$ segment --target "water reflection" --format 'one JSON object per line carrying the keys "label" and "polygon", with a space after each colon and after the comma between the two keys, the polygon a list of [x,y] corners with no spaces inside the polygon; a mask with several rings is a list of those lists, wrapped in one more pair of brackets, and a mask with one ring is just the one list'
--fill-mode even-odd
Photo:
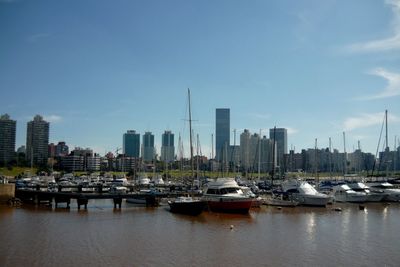
{"label": "water reflection", "polygon": [[[253,210],[247,215],[204,212],[196,217],[170,213],[168,207],[151,208],[123,205],[122,209],[114,212],[112,201],[90,201],[87,211],[79,210],[71,203],[71,209],[53,209],[31,206],[25,206],[20,209],[0,207],[0,218],[1,240],[10,245],[0,251],[0,266],[23,266],[29,261],[35,266],[80,266],[84,265],[99,266],[269,266],[375,266],[380,265],[397,266],[400,261],[400,256],[397,252],[399,236],[396,231],[400,226],[400,205],[366,204],[366,209],[360,211],[358,205],[340,204],[326,208],[316,208],[302,207],[277,209],[272,207],[263,207],[257,210]],[[342,207],[342,212],[333,211],[334,207]]]}

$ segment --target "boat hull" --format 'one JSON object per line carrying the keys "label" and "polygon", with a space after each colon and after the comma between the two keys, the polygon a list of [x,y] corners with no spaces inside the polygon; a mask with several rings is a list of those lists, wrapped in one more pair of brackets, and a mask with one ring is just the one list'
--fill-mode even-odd
{"label": "boat hull", "polygon": [[367,198],[367,196],[365,195],[360,195],[346,194],[348,195],[335,196],[335,201],[338,202],[345,202],[358,203],[362,203],[366,202]]}
{"label": "boat hull", "polygon": [[234,213],[240,213],[244,214],[248,213],[252,205],[253,201],[251,198],[240,199],[219,198],[217,199],[207,200],[209,210],[213,212]]}
{"label": "boat hull", "polygon": [[168,203],[170,207],[170,211],[174,213],[184,214],[189,215],[195,216],[201,214],[206,207],[208,202],[202,201],[178,202],[170,201],[169,201]]}
{"label": "boat hull", "polygon": [[144,198],[127,198],[126,201],[127,203],[134,204],[146,205],[146,199]]}
{"label": "boat hull", "polygon": [[270,199],[266,199],[264,202],[265,205],[275,206],[286,207],[294,207],[298,205],[299,203],[297,201],[287,200],[283,200],[279,199],[269,198]]}
{"label": "boat hull", "polygon": [[293,194],[293,199],[298,202],[299,202],[299,205],[311,206],[324,207],[327,205],[330,200],[330,197],[328,196],[308,195],[298,194]]}
{"label": "boat hull", "polygon": [[366,202],[381,202],[384,198],[387,195],[383,194],[378,194],[370,193],[372,194],[367,194],[367,197]]}

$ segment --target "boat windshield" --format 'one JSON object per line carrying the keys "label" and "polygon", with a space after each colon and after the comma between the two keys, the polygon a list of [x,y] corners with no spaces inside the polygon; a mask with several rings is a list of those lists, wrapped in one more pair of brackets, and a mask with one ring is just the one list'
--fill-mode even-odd
{"label": "boat windshield", "polygon": [[234,187],[230,188],[224,188],[220,189],[220,194],[226,194],[233,193],[237,193],[239,192],[239,188],[235,188]]}
{"label": "boat windshield", "polygon": [[229,187],[225,188],[217,189],[210,188],[207,190],[207,194],[214,194],[221,195],[233,193],[240,193],[239,190],[241,189],[234,187]]}

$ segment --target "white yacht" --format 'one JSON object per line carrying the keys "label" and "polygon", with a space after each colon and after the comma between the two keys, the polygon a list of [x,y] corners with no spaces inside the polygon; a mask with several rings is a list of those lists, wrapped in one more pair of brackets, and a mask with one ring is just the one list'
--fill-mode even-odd
{"label": "white yacht", "polygon": [[335,186],[333,189],[333,196],[335,201],[338,202],[349,202],[362,203],[366,201],[367,199],[367,194],[364,192],[357,192],[352,189],[346,184],[342,184],[342,185]]}
{"label": "white yacht", "polygon": [[319,192],[310,184],[308,182],[297,179],[289,179],[291,180],[286,180],[282,182],[282,190],[286,193],[290,194],[293,200],[299,202],[300,205],[319,206],[326,206],[330,199],[330,196]]}
{"label": "white yacht", "polygon": [[138,184],[141,185],[148,185],[150,184],[150,180],[147,176],[146,173],[143,173],[139,175],[138,180]]}
{"label": "white yacht", "polygon": [[372,183],[367,183],[367,184],[370,188],[371,191],[379,192],[380,191],[384,193],[385,194],[384,201],[393,201],[395,202],[400,201],[400,189],[395,188],[391,183],[385,182],[370,182]]}
{"label": "white yacht", "polygon": [[379,202],[383,200],[383,199],[386,195],[383,191],[375,190],[371,191],[369,187],[365,184],[361,182],[357,182],[355,183],[348,183],[347,185],[353,190],[357,192],[361,192],[366,193],[367,197],[366,202]]}
{"label": "white yacht", "polygon": [[219,178],[214,181],[208,182],[206,192],[203,196],[203,200],[207,202],[208,206],[211,211],[221,212],[240,213],[248,213],[253,201],[253,198],[243,192],[241,188],[233,178]]}

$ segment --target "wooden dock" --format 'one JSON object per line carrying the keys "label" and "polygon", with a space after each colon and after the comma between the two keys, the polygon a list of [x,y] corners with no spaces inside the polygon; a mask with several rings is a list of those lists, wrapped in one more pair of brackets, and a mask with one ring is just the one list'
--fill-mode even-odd
{"label": "wooden dock", "polygon": [[86,210],[90,199],[112,199],[114,203],[114,208],[121,208],[122,199],[132,198],[137,199],[146,199],[146,206],[157,206],[161,198],[177,197],[186,194],[185,192],[148,192],[144,193],[135,191],[127,193],[108,193],[97,190],[95,193],[84,193],[81,188],[76,192],[64,192],[62,187],[58,187],[58,192],[43,191],[40,187],[33,189],[23,189],[17,188],[15,191],[15,197],[26,203],[43,204],[52,205],[53,200],[57,209],[59,203],[66,203],[68,209],[70,206],[71,200],[75,198],[79,210],[83,205]]}

